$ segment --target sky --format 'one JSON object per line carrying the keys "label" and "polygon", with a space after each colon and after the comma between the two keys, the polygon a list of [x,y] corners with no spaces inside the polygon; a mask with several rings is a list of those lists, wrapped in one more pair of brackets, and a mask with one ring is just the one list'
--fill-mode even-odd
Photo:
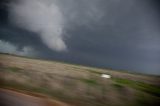
{"label": "sky", "polygon": [[160,2],[157,0],[0,0],[0,52],[32,57],[61,61],[68,63],[77,64],[96,67],[130,71],[131,72],[143,73],[148,74],[160,75]]}

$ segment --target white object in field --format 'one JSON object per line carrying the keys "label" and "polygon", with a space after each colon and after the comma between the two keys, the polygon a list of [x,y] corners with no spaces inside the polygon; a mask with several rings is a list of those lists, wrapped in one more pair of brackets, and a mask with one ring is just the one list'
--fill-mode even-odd
{"label": "white object in field", "polygon": [[111,78],[111,76],[106,74],[102,74],[101,77],[104,78]]}

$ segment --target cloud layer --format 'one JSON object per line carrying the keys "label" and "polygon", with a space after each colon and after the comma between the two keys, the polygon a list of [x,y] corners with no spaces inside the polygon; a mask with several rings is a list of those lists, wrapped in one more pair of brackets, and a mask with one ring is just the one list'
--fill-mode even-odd
{"label": "cloud layer", "polygon": [[14,54],[24,56],[36,56],[36,51],[32,48],[28,46],[26,46],[20,49],[15,45],[9,42],[2,40],[0,40],[0,52],[5,53]]}

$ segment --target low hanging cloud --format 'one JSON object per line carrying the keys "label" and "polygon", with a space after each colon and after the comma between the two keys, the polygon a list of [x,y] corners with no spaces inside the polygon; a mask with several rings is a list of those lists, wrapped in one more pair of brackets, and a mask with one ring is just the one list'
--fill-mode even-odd
{"label": "low hanging cloud", "polygon": [[18,55],[25,56],[36,56],[37,55],[36,51],[32,48],[28,46],[25,46],[21,49],[17,48],[19,47],[9,42],[2,40],[0,40],[0,52],[2,53],[6,53]]}
{"label": "low hanging cloud", "polygon": [[100,10],[100,6],[96,6],[99,4],[99,0],[93,0],[89,2],[85,0],[80,0],[78,1],[72,0],[25,0],[15,0],[8,5],[9,9],[9,18],[11,22],[19,27],[26,29],[30,31],[38,33],[38,34],[42,40],[48,47],[49,48],[55,51],[65,51],[67,50],[67,46],[65,43],[64,39],[64,35],[65,30],[69,29],[70,27],[74,28],[74,24],[79,25],[92,26],[89,24],[95,21],[100,20],[100,19],[103,15],[103,11]]}
{"label": "low hanging cloud", "polygon": [[11,22],[16,25],[20,27],[39,34],[42,40],[50,49],[58,51],[62,51],[67,49],[66,44],[64,43],[62,35],[63,35],[63,17],[61,11],[60,11],[58,6],[52,1],[48,0],[18,0],[15,2],[11,2],[9,5],[9,17]]}

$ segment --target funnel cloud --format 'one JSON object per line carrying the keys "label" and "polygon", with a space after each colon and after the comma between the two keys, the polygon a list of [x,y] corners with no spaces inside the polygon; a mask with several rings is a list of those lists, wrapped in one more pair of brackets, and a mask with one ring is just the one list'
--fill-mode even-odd
{"label": "funnel cloud", "polygon": [[60,10],[58,6],[53,2],[55,1],[43,0],[17,0],[19,1],[10,3],[9,8],[9,16],[12,23],[22,28],[38,33],[43,42],[51,49],[57,51],[63,51],[67,49],[67,48],[62,36],[63,34],[63,27],[64,22],[63,15]]}
{"label": "funnel cloud", "polygon": [[49,48],[55,51],[65,51],[67,50],[67,46],[65,42],[65,35],[66,37],[65,31],[71,28],[72,29],[76,26],[85,26],[90,28],[92,27],[92,23],[95,23],[99,21],[103,16],[104,11],[103,11],[101,7],[99,6],[102,0],[92,0],[92,2],[89,2],[85,0],[76,1],[74,0],[24,0],[17,0],[15,3],[15,1],[10,3],[9,6],[9,18],[11,22],[21,28],[23,28],[30,31],[38,33],[38,34],[42,40],[48,47]]}

